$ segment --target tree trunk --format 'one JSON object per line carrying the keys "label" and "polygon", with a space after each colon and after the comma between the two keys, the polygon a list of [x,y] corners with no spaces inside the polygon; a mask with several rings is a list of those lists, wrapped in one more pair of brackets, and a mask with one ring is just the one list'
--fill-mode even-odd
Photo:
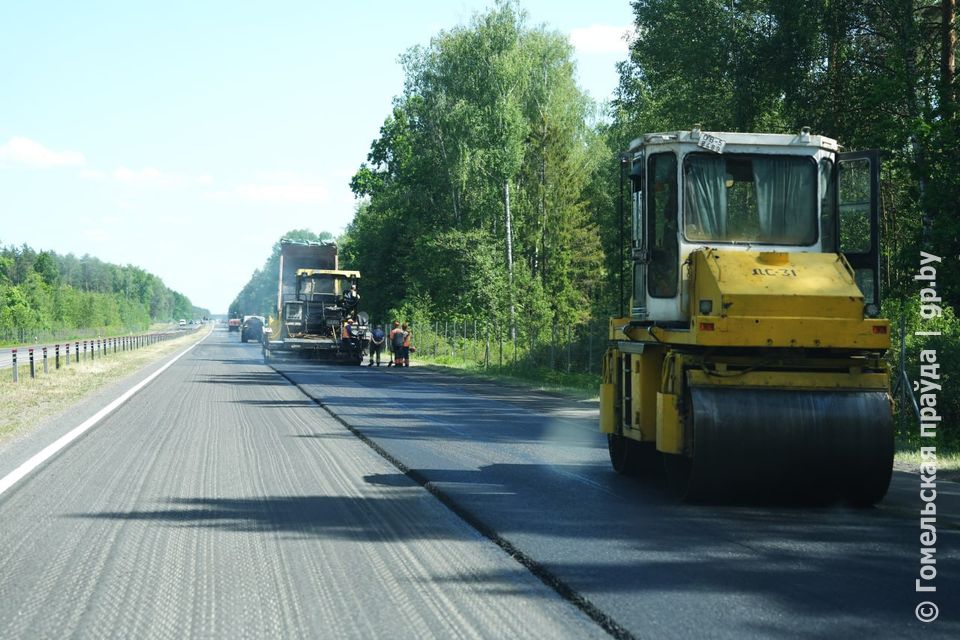
{"label": "tree trunk", "polygon": [[515,343],[516,339],[516,331],[514,297],[513,258],[512,235],[512,225],[510,205],[510,196],[509,179],[506,179],[503,185],[503,199],[505,215],[505,227],[506,251],[508,278],[509,311],[510,333],[511,340]]}
{"label": "tree trunk", "polygon": [[957,38],[955,29],[956,7],[956,0],[941,0],[941,48],[940,81],[940,110],[942,115],[947,116],[953,109],[955,99],[953,86],[955,74],[955,59]]}
{"label": "tree trunk", "polygon": [[[920,117],[920,95],[918,87],[919,81],[917,66],[918,44],[918,33],[913,0],[906,0],[903,4],[902,11],[901,44],[905,66],[904,85],[904,98],[910,123],[916,123]],[[933,220],[933,216],[926,201],[926,178],[927,165],[924,144],[918,137],[914,125],[908,141],[914,155],[915,175],[917,175],[922,226],[922,246],[929,251]]]}

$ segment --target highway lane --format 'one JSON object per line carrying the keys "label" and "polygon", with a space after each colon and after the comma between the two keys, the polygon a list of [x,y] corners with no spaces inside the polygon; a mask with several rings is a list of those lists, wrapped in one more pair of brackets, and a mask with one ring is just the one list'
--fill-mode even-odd
{"label": "highway lane", "polygon": [[[240,345],[234,334],[216,331],[121,407],[0,497],[0,637],[223,638],[604,637],[601,628],[407,478],[262,361],[255,345]],[[9,470],[56,435],[46,427],[0,450],[0,470]],[[75,408],[77,420],[92,413],[103,398]]]}
{"label": "highway lane", "polygon": [[[677,504],[658,478],[626,479],[611,472],[593,405],[447,376],[422,367],[399,370],[319,367],[297,363],[274,363],[275,367],[409,472],[367,473],[369,484],[389,488],[415,477],[446,498],[483,529],[510,544],[555,579],[636,637],[665,638],[714,637],[723,638],[960,637],[960,563],[956,483],[940,483],[937,594],[919,595],[913,589],[920,570],[918,498],[919,478],[898,472],[890,498],[878,509],[859,510],[842,507],[723,505],[701,506]],[[914,607],[928,598],[940,604],[938,621],[924,626],[914,618]],[[495,571],[485,577],[494,585],[503,577]]]}

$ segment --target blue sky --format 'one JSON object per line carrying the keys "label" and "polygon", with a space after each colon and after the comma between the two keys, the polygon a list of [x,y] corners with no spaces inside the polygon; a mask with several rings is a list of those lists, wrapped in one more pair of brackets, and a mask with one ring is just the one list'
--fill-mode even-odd
{"label": "blue sky", "polygon": [[[215,313],[223,312],[283,232],[296,227],[339,234],[352,218],[355,206],[348,181],[365,157],[404,80],[398,57],[411,46],[424,45],[441,30],[467,23],[472,15],[491,6],[493,1],[327,2],[46,2],[0,3],[0,245],[19,244],[141,266]],[[524,0],[531,25],[543,24],[570,37],[575,46],[581,87],[597,100],[606,100],[616,85],[615,63],[626,55],[626,46],[619,37],[631,24],[630,0],[559,1]]]}

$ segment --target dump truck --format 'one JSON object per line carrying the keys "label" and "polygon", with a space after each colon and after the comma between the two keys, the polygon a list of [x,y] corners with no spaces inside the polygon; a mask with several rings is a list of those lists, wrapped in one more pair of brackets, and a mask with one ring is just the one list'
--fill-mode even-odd
{"label": "dump truck", "polygon": [[330,242],[301,242],[282,240],[279,264],[277,304],[276,312],[270,319],[262,340],[264,358],[268,359],[283,353],[350,364],[359,364],[369,343],[367,315],[359,310],[355,286],[360,278],[359,271],[339,270],[337,244]]}
{"label": "dump truck", "polygon": [[600,430],[607,435],[610,461],[617,473],[632,474],[663,465],[670,485],[688,500],[736,499],[757,494],[874,504],[884,497],[891,479],[894,445],[890,375],[884,356],[890,345],[890,322],[880,317],[879,152],[840,153],[836,140],[803,129],[796,135],[707,132],[695,127],[689,130],[647,134],[633,141],[620,160],[629,177],[632,211],[630,310],[611,320],[602,368]]}

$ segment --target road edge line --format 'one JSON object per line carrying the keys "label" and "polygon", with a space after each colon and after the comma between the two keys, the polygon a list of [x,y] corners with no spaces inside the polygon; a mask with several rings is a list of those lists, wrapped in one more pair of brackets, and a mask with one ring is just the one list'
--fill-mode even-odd
{"label": "road edge line", "polygon": [[206,340],[211,333],[188,347],[146,378],[129,389],[82,423],[62,436],[20,465],[7,475],[0,479],[0,496],[44,463],[62,450],[81,435],[93,427],[101,420],[121,406],[191,350]]}

